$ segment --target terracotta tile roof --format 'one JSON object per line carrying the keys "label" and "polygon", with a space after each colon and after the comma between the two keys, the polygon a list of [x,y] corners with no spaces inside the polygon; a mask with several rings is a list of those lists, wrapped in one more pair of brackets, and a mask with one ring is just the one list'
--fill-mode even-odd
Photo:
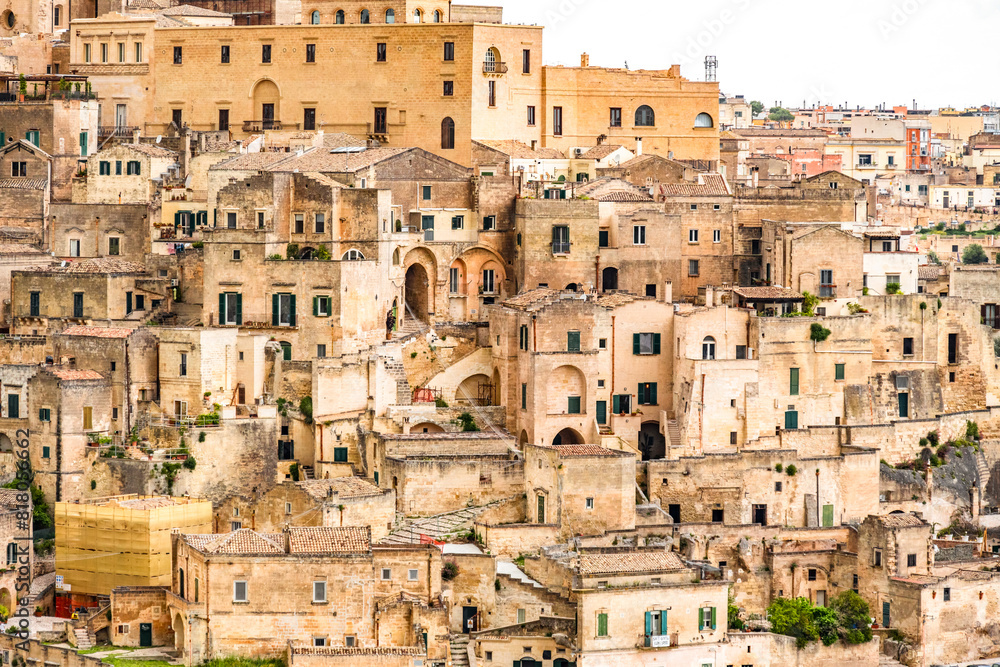
{"label": "terracotta tile roof", "polygon": [[113,338],[122,339],[127,338],[136,330],[125,328],[118,328],[76,325],[69,327],[61,332],[61,335],[76,336],[82,336],[102,338]]}
{"label": "terracotta tile roof", "polygon": [[322,141],[325,148],[329,149],[353,147],[364,147],[367,145],[366,140],[346,133],[335,132],[333,133],[324,133]]}
{"label": "terracotta tile roof", "polygon": [[607,574],[620,574],[669,571],[687,569],[676,553],[664,551],[662,552],[633,552],[606,554],[584,554],[580,556],[579,565],[579,574],[586,576],[593,576]]}
{"label": "terracotta tile roof", "polygon": [[600,144],[589,149],[580,156],[581,159],[592,159],[599,160],[605,158],[624,146],[616,144]]}
{"label": "terracotta tile roof", "polygon": [[669,197],[674,196],[730,196],[730,192],[724,178],[719,174],[698,174],[699,183],[667,184],[661,183],[659,187],[661,195]]}
{"label": "terracotta tile roof", "polygon": [[129,9],[144,9],[159,10],[163,8],[163,6],[154,0],[128,0],[127,7]]}
{"label": "terracotta tile roof", "polygon": [[490,431],[468,432],[459,431],[457,432],[415,433],[404,434],[402,433],[391,433],[383,434],[382,438],[386,440],[405,441],[442,440],[440,439],[457,440],[482,440],[505,439],[514,437],[507,433],[498,434]]}
{"label": "terracotta tile roof", "polygon": [[368,167],[411,150],[413,148],[391,148],[383,147],[370,149],[358,152],[332,152],[326,149],[313,149],[304,153],[300,156],[293,155],[289,160],[274,164],[265,170],[283,172],[298,170],[302,172],[343,173],[352,173]]}
{"label": "terracotta tile roof", "polygon": [[559,445],[553,447],[561,458],[578,457],[616,457],[621,453],[598,445],[588,444],[575,444],[573,445]]}
{"label": "terracotta tile roof", "polygon": [[537,288],[522,292],[515,296],[507,299],[502,302],[502,306],[523,310],[529,310],[548,302],[559,296],[560,291],[548,288]]}
{"label": "terracotta tile roof", "polygon": [[91,380],[103,380],[104,378],[101,374],[96,371],[89,369],[73,369],[66,367],[53,366],[45,368],[47,371],[61,380],[66,381]]}
{"label": "terracotta tile roof", "polygon": [[607,308],[613,308],[634,302],[638,297],[628,292],[622,291],[611,292],[601,293],[596,299],[597,305]]}
{"label": "terracotta tile roof", "polygon": [[23,503],[18,498],[21,492],[15,489],[0,488],[0,507],[9,508],[19,508]]}
{"label": "terracotta tile roof", "polygon": [[282,535],[258,533],[246,527],[232,532],[215,535],[184,535],[184,539],[193,547],[205,553],[240,555],[261,554],[283,554]]}
{"label": "terracotta tile roof", "polygon": [[265,170],[278,163],[295,157],[293,153],[279,152],[259,152],[242,154],[215,164],[210,167],[209,171],[227,170],[232,171],[258,171]]}
{"label": "terracotta tile roof", "polygon": [[39,255],[44,253],[31,245],[16,243],[0,243],[0,255],[9,255],[30,254]]}
{"label": "terracotta tile roof", "polygon": [[166,16],[184,16],[207,17],[228,17],[232,15],[230,14],[190,5],[183,4],[163,9],[161,13]]}
{"label": "terracotta tile roof", "polygon": [[45,190],[48,182],[47,179],[37,178],[5,178],[0,180],[0,188],[7,189]]}
{"label": "terracotta tile roof", "polygon": [[918,267],[918,279],[923,280],[936,280],[942,275],[942,267],[935,265],[922,265]]}
{"label": "terracotta tile roof", "polygon": [[914,514],[908,513],[902,513],[898,514],[889,514],[876,517],[886,528],[901,528],[927,526],[928,524]]}
{"label": "terracotta tile roof", "polygon": [[289,529],[289,537],[290,553],[315,554],[342,553],[367,553],[371,551],[371,532],[368,526],[358,527],[306,527]]}
{"label": "terracotta tile roof", "polygon": [[136,144],[125,144],[121,146],[137,152],[142,153],[150,157],[177,158],[179,154],[175,151],[170,150],[158,145],[149,143],[140,143]]}
{"label": "terracotta tile roof", "polygon": [[621,191],[613,191],[597,195],[595,197],[598,201],[605,202],[646,202],[653,201],[652,197],[641,192],[619,190]]}
{"label": "terracotta tile roof", "polygon": [[331,491],[336,495],[331,498],[344,499],[381,496],[383,492],[378,487],[363,479],[352,476],[328,479],[317,479],[301,481],[296,484],[316,500],[327,500],[330,496],[327,491]]}
{"label": "terracotta tile roof", "polygon": [[773,137],[777,136],[788,137],[825,137],[829,135],[824,131],[817,129],[798,129],[758,128],[738,128],[733,130],[734,133],[743,137]]}
{"label": "terracotta tile roof", "polygon": [[513,159],[565,159],[565,155],[556,149],[546,148],[539,148],[533,149],[528,145],[522,142],[514,140],[499,140],[475,139],[474,142],[495,150],[504,154]]}
{"label": "terracotta tile roof", "polygon": [[762,286],[758,287],[736,287],[732,289],[734,293],[748,300],[767,300],[771,299],[790,300],[804,300],[804,297],[793,289],[773,286]]}
{"label": "terracotta tile roof", "polygon": [[868,228],[863,231],[863,236],[868,238],[883,239],[891,239],[900,237],[900,232],[898,229],[876,228]]}
{"label": "terracotta tile roof", "polygon": [[71,261],[64,267],[57,264],[52,266],[36,267],[26,270],[31,271],[64,273],[114,274],[142,274],[147,272],[144,265],[120,259],[104,257],[89,259],[82,261]]}

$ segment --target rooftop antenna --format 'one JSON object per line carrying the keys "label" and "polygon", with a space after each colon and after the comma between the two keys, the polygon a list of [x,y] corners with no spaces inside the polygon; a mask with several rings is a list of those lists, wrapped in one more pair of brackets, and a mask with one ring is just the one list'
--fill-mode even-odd
{"label": "rooftop antenna", "polygon": [[710,55],[705,57],[705,82],[713,82],[717,81],[717,69],[718,65],[716,56]]}

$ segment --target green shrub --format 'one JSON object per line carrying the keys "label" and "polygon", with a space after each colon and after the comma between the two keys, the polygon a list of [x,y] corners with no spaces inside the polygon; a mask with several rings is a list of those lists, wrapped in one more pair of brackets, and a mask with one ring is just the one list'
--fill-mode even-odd
{"label": "green shrub", "polygon": [[313,255],[314,259],[323,261],[327,261],[331,259],[331,254],[328,248],[324,245],[320,245],[316,250]]}
{"label": "green shrub", "polygon": [[448,561],[443,564],[441,571],[441,578],[445,581],[450,581],[456,578],[459,573],[459,566],[453,561]]}
{"label": "green shrub", "polygon": [[812,323],[810,329],[810,339],[816,342],[821,342],[826,340],[830,336],[831,332],[830,330],[824,327],[819,323]]}
{"label": "green shrub", "polygon": [[789,464],[785,469],[786,473],[790,476],[794,476],[797,472],[797,467],[793,464]]}
{"label": "green shrub", "polygon": [[292,259],[297,259],[299,254],[299,245],[296,243],[288,243],[286,247],[286,258],[291,260]]}
{"label": "green shrub", "polygon": [[965,438],[970,441],[974,441],[979,440],[980,436],[977,422],[967,420],[966,425],[966,429]]}
{"label": "green shrub", "polygon": [[435,398],[435,406],[438,408],[445,408],[449,407],[448,403],[442,398]]}
{"label": "green shrub", "polygon": [[932,446],[937,447],[939,444],[939,439],[937,430],[933,430],[927,433],[927,438]]}
{"label": "green shrub", "polygon": [[783,472],[783,465],[782,463],[778,463],[776,464],[775,465],[775,471],[779,473]]}
{"label": "green shrub", "polygon": [[886,294],[891,295],[902,294],[901,287],[899,283],[886,283]]}
{"label": "green shrub", "polygon": [[458,420],[462,426],[462,432],[475,432],[480,430],[471,414],[467,412],[464,412],[459,415]]}
{"label": "green shrub", "polygon": [[311,396],[306,396],[301,399],[299,405],[299,411],[306,419],[306,423],[312,423],[313,408]]}

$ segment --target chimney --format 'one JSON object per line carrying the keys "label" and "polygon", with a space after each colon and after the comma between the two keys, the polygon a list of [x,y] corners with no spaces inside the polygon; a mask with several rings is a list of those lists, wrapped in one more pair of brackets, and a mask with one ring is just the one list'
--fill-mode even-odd
{"label": "chimney", "polygon": [[137,128],[133,131],[133,144],[139,144],[140,142],[140,131],[137,126]]}
{"label": "chimney", "polygon": [[667,280],[664,284],[663,295],[663,302],[668,303],[672,303],[672,281]]}
{"label": "chimney", "polygon": [[589,56],[586,52],[581,55],[581,67],[589,67]]}
{"label": "chimney", "polygon": [[637,156],[642,155],[642,138],[640,137],[636,137],[635,140],[636,144],[636,148],[635,152]]}

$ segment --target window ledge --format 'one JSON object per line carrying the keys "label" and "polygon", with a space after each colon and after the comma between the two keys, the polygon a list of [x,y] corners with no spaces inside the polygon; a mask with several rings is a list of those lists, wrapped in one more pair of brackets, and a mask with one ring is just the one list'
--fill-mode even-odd
{"label": "window ledge", "polygon": [[329,601],[318,601],[314,600],[310,603],[314,606],[324,606],[329,605]]}

